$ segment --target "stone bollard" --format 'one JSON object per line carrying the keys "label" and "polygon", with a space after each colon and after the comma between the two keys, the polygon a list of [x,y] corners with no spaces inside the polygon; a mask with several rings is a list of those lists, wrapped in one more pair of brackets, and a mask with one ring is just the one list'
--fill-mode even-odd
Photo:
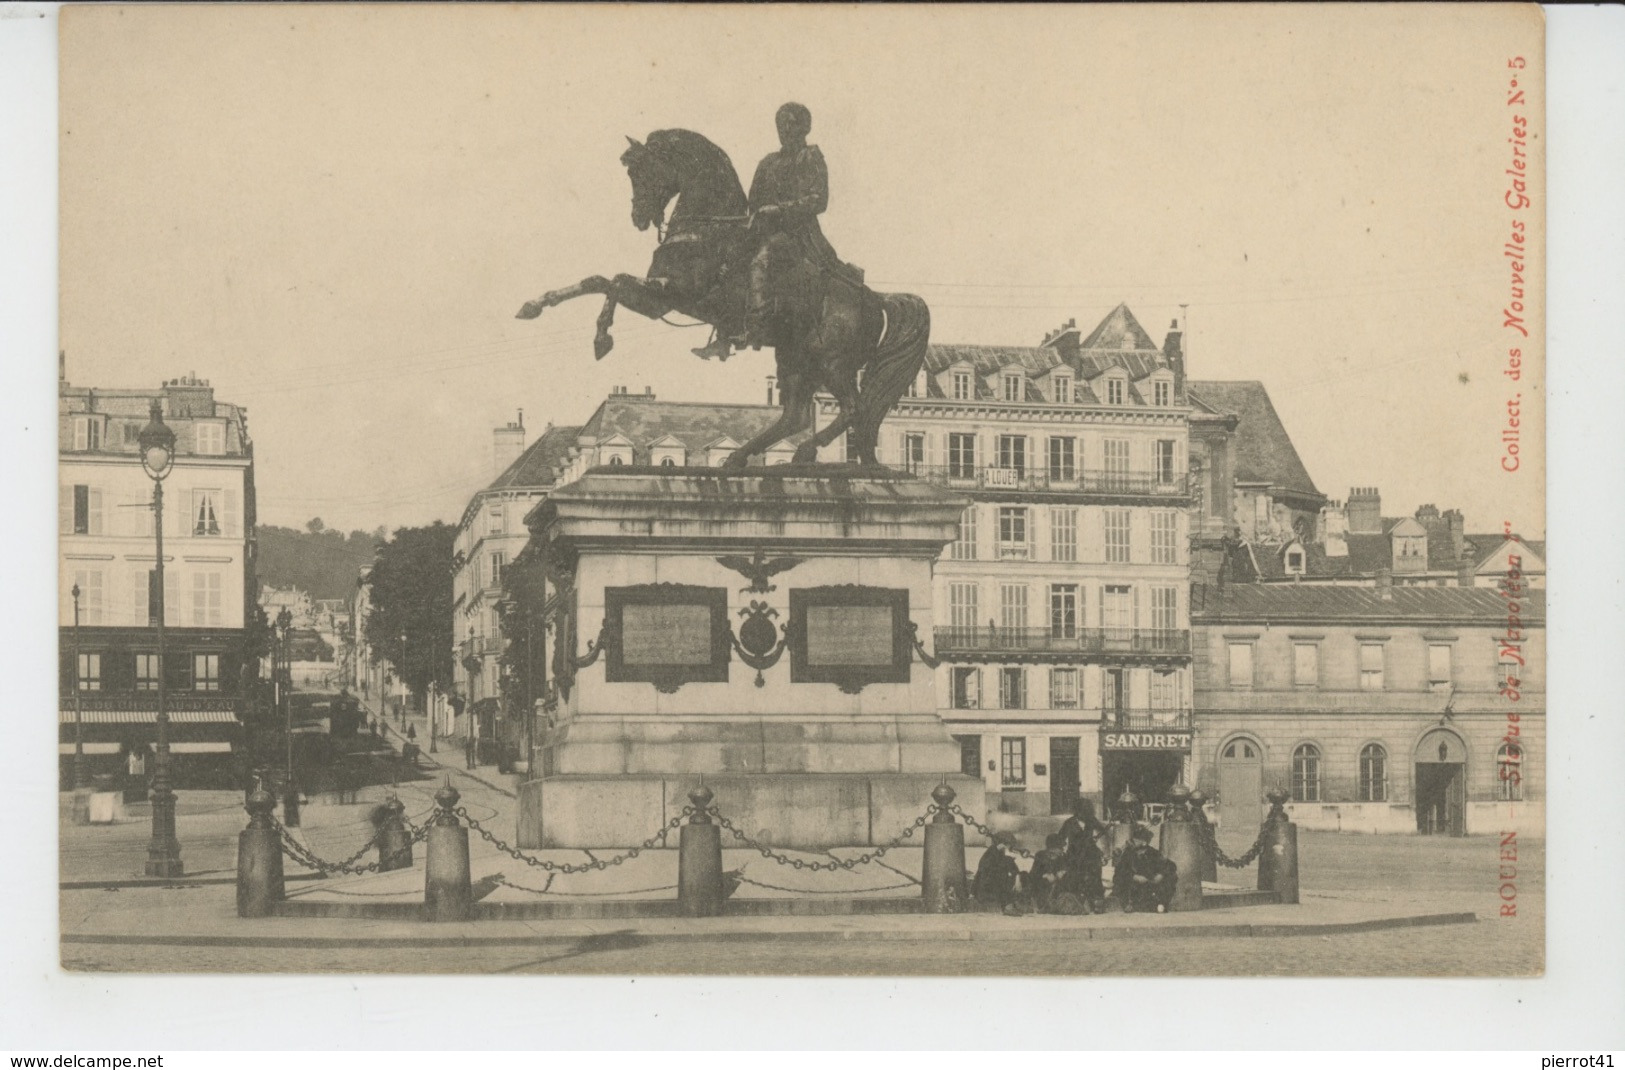
{"label": "stone bollard", "polygon": [[260,787],[250,794],[246,804],[250,817],[249,825],[239,834],[237,869],[237,910],[239,917],[264,917],[272,913],[274,903],[281,901],[285,895],[282,848],[279,834],[273,823],[272,814],[276,801],[269,792]]}
{"label": "stone bollard", "polygon": [[471,917],[473,901],[472,897],[468,829],[460,823],[454,811],[461,794],[451,785],[449,775],[443,787],[435,793],[436,812],[431,818],[427,838],[424,916],[428,921],[463,921]]}
{"label": "stone bollard", "polygon": [[949,810],[956,796],[955,791],[944,782],[930,793],[939,810],[925,826],[922,877],[923,909],[925,913],[956,913],[964,910],[967,900],[964,826],[957,822]]}
{"label": "stone bollard", "polygon": [[1200,910],[1202,905],[1203,850],[1200,829],[1193,819],[1188,806],[1190,791],[1183,785],[1176,785],[1170,792],[1171,807],[1161,825],[1160,852],[1177,867],[1176,886],[1168,907],[1170,912]]}
{"label": "stone bollard", "polygon": [[715,795],[702,784],[687,795],[695,811],[680,831],[678,899],[684,915],[693,917],[716,916],[723,914],[725,900],[722,881],[721,828],[713,822],[708,811]]}
{"label": "stone bollard", "polygon": [[405,806],[398,797],[392,794],[383,805],[387,813],[380,824],[377,842],[379,872],[413,867],[414,862],[412,837],[405,827],[404,814]]}
{"label": "stone bollard", "polygon": [[1191,817],[1198,827],[1201,840],[1203,863],[1202,880],[1216,884],[1218,880],[1215,833],[1207,818],[1205,807],[1207,800],[1205,794],[1198,790],[1193,790],[1189,795]]}
{"label": "stone bollard", "polygon": [[1258,889],[1266,891],[1273,891],[1281,904],[1296,904],[1300,903],[1298,871],[1297,828],[1284,811],[1284,804],[1288,797],[1286,791],[1276,788],[1266,794],[1272,808],[1265,820],[1261,834],[1262,846],[1259,856]]}

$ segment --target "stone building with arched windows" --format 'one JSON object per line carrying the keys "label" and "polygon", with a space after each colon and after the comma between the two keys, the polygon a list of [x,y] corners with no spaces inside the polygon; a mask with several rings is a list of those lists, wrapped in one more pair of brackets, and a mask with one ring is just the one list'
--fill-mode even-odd
{"label": "stone building with arched windows", "polygon": [[1218,798],[1221,820],[1232,827],[1256,828],[1262,792],[1277,786],[1289,791],[1288,811],[1302,827],[1358,832],[1408,832],[1455,835],[1515,830],[1540,835],[1544,824],[1544,592],[1513,580],[1498,587],[1339,587],[1242,584],[1194,589],[1192,613],[1195,689],[1193,768],[1196,786]]}

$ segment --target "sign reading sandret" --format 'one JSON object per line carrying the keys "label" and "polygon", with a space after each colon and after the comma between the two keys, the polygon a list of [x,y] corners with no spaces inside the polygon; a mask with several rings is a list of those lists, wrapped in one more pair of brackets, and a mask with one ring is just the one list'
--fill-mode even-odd
{"label": "sign reading sandret", "polygon": [[846,585],[791,590],[790,595],[790,642],[792,683],[835,683],[844,691],[855,692],[872,683],[897,683],[909,681],[911,652],[908,590]]}
{"label": "sign reading sandret", "polygon": [[652,584],[638,586],[605,588],[605,631],[606,681],[611,682],[647,682],[666,692],[689,682],[727,682],[729,651],[726,588],[671,584]]}

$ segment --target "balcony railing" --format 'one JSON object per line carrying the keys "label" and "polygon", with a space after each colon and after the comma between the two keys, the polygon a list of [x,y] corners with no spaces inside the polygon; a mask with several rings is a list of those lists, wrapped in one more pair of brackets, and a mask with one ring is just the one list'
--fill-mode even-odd
{"label": "balcony railing", "polygon": [[1192,719],[1190,710],[1166,709],[1105,710],[1102,716],[1102,729],[1149,730],[1178,729],[1190,729]]}
{"label": "balcony railing", "polygon": [[938,656],[951,653],[1028,652],[1059,653],[1183,655],[1191,653],[1190,635],[1188,630],[1118,629],[1065,629],[1004,628],[985,626],[974,628],[939,627],[935,631],[935,651]]}
{"label": "balcony railing", "polygon": [[1011,466],[987,465],[929,465],[915,464],[902,466],[908,471],[927,481],[956,488],[1071,493],[1109,494],[1162,497],[1183,497],[1190,493],[1186,473],[1081,469],[1054,469],[1041,465]]}

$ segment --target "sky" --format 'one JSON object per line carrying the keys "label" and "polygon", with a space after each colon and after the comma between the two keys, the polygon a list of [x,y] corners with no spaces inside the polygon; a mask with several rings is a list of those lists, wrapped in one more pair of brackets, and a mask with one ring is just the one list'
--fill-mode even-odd
{"label": "sky", "polygon": [[[1502,252],[1515,216],[1539,243],[1545,190],[1521,213],[1508,208],[1511,58],[1525,56],[1530,159],[1541,154],[1540,13],[1518,8],[922,8],[344,7],[203,5],[65,8],[60,27],[60,340],[73,384],[139,388],[194,371],[250,414],[262,522],[298,526],[313,516],[343,530],[453,520],[492,473],[491,429],[523,411],[532,438],[549,423],[580,424],[616,385],[674,400],[761,401],[772,362],[764,351],[706,364],[688,353],[706,334],[620,312],[611,355],[592,359],[593,298],[517,321],[522,302],[591,274],[644,273],[656,238],[631,227],[623,139],[678,125],[705,133],[746,173],[776,144],[772,113],[786,99],[809,105],[832,182],[825,234],[879,288],[923,295],[939,342],[1031,345],[1068,318],[1086,329],[1124,301],[1157,341],[1185,308],[1190,377],[1263,381],[1318,488],[1339,499],[1353,486],[1379,486],[1388,516],[1428,503],[1465,510],[1469,530],[1543,533],[1540,264],[1529,261],[1530,341],[1503,325],[1511,271]],[[1507,403],[1519,394],[1520,470],[1504,471]],[[1526,376],[1514,383],[1503,374],[1510,347],[1521,348]]]}

